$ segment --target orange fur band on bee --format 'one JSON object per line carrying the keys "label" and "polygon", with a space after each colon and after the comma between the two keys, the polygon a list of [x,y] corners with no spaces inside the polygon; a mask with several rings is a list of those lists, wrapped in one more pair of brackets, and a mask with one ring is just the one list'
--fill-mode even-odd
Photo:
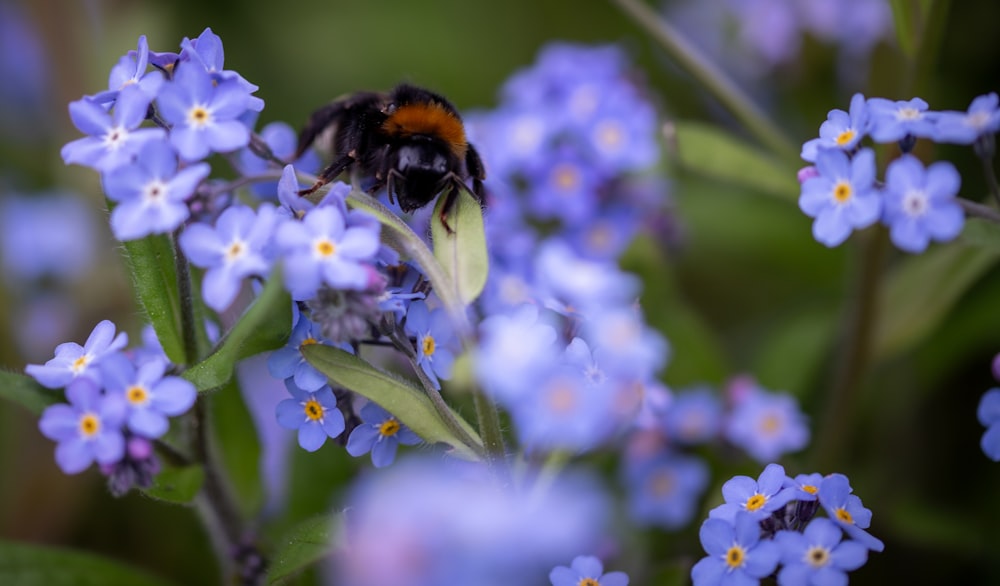
{"label": "orange fur band on bee", "polygon": [[437,137],[446,142],[453,153],[460,159],[464,158],[467,150],[467,142],[462,121],[439,104],[433,102],[428,104],[409,104],[401,106],[387,118],[383,124],[384,132],[394,135],[424,134]]}

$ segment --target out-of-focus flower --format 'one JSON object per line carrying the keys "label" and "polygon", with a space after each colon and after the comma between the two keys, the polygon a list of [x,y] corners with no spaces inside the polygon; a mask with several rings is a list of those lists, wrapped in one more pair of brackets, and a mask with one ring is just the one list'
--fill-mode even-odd
{"label": "out-of-focus flower", "polygon": [[961,183],[961,177],[951,163],[944,161],[933,163],[925,169],[918,159],[912,155],[904,155],[889,164],[886,174],[885,194],[883,210],[883,222],[889,226],[891,240],[899,248],[915,254],[924,251],[932,240],[943,242],[952,240],[958,236],[964,226],[965,218],[963,210],[956,199]]}

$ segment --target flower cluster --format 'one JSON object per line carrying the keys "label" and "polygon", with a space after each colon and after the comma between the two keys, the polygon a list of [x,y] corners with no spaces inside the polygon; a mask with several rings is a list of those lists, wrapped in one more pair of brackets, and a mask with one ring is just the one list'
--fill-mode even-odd
{"label": "flower cluster", "polygon": [[[982,397],[978,405],[977,416],[980,423],[987,428],[982,437],[980,445],[984,453],[993,461],[1000,462],[1000,387],[995,387],[988,390]],[[992,367],[994,378],[1000,382],[1000,353],[993,360]]]}
{"label": "flower cluster", "polygon": [[[975,99],[966,112],[928,110],[928,104],[918,97],[903,102],[857,95],[852,98],[849,111],[832,110],[820,128],[819,137],[805,142],[801,158],[814,164],[800,172],[802,187],[799,203],[801,210],[814,219],[813,236],[829,248],[843,243],[853,230],[864,228],[880,221],[889,228],[891,241],[900,249],[913,253],[923,252],[931,241],[945,242],[956,238],[964,226],[965,215],[958,194],[962,180],[952,163],[937,162],[925,167],[911,152],[918,138],[937,142],[974,145],[978,156],[991,157],[996,133],[1000,130],[1000,100],[995,92]],[[860,147],[865,136],[877,143],[898,143],[904,155],[888,164],[883,184],[877,180],[875,153],[869,148]]]}
{"label": "flower cluster", "polygon": [[890,3],[885,0],[844,0],[834,3],[817,0],[687,0],[669,3],[666,13],[667,18],[710,55],[729,66],[734,75],[750,79],[761,78],[790,63],[799,55],[807,36],[828,45],[834,45],[840,50],[842,59],[841,74],[856,73],[861,64],[877,44],[891,35],[893,26]]}
{"label": "flower cluster", "polygon": [[772,461],[784,454],[804,448],[809,440],[809,429],[794,397],[786,393],[771,392],[740,376],[727,385],[726,402],[705,385],[676,391],[670,403],[659,410],[657,416],[644,421],[628,438],[623,477],[628,492],[630,516],[637,523],[671,529],[683,527],[692,520],[709,481],[709,467],[701,457],[684,452],[688,449],[724,440],[762,463]]}
{"label": "flower cluster", "polygon": [[[846,573],[858,569],[866,562],[869,551],[883,551],[883,543],[866,531],[870,524],[872,514],[852,492],[848,479],[843,474],[786,476],[784,467],[770,463],[756,480],[746,476],[735,476],[723,485],[724,504],[712,509],[700,529],[700,540],[708,555],[692,567],[691,576],[695,586],[708,586],[733,583],[756,584],[777,571],[778,585],[847,583]],[[815,517],[821,508],[828,517]]]}
{"label": "flower cluster", "polygon": [[[538,583],[557,563],[582,551],[592,551],[598,546],[609,520],[606,494],[587,476],[566,474],[532,497],[498,489],[489,471],[480,465],[426,458],[411,458],[388,470],[361,480],[350,493],[341,542],[334,551],[334,583],[352,586],[473,584],[484,586]],[[599,563],[573,564],[587,578],[592,571],[601,572]],[[562,570],[552,570],[555,585],[565,584]],[[607,586],[625,584],[612,577]]]}
{"label": "flower cluster", "polygon": [[70,342],[57,346],[54,357],[43,365],[27,365],[26,372],[47,388],[64,389],[68,403],[49,406],[42,415],[39,426],[45,436],[58,442],[55,461],[66,474],[73,474],[83,471],[96,461],[108,478],[112,493],[122,494],[134,486],[149,487],[159,467],[152,448],[152,441],[163,436],[169,428],[168,417],[178,416],[190,409],[196,398],[195,386],[186,380],[167,374],[168,360],[158,347],[136,349],[129,353],[124,352],[129,338],[124,332],[116,334],[116,326],[109,321],[102,321],[94,329],[83,346]]}
{"label": "flower cluster", "polygon": [[490,197],[487,209],[487,232],[496,245],[490,249],[499,266],[509,271],[517,268],[543,232],[567,242],[578,256],[591,259],[616,259],[643,226],[662,233],[668,220],[664,213],[665,185],[641,176],[659,161],[656,112],[629,67],[625,55],[616,46],[592,47],[555,43],[542,50],[534,66],[516,73],[502,89],[502,101],[497,109],[469,117],[470,138],[475,141],[487,165]]}

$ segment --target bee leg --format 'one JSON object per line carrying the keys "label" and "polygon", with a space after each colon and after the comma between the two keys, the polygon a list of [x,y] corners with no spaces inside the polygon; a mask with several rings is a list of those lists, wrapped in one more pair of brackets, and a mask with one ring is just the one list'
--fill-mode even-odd
{"label": "bee leg", "polygon": [[[465,189],[484,207],[486,203],[486,194],[483,183],[486,177],[485,167],[476,149],[469,143],[465,159],[466,170],[473,181],[473,186],[472,190]],[[461,185],[465,186],[464,181]]]}
{"label": "bee leg", "polygon": [[[447,192],[445,201],[441,209],[439,216],[439,220],[446,230],[448,234],[454,234],[455,232],[447,222],[447,218],[457,201],[459,190],[457,186],[452,186]],[[464,184],[460,181],[456,182],[464,187]]]}
{"label": "bee leg", "polygon": [[318,175],[317,180],[311,187],[299,191],[297,195],[304,196],[313,193],[324,185],[332,181],[356,161],[351,155],[344,155],[333,162]]}
{"label": "bee leg", "polygon": [[389,203],[393,205],[396,203],[395,192],[395,180],[402,177],[401,173],[400,173],[394,169],[389,169],[386,174],[387,176],[384,184],[376,184],[370,192],[378,191],[383,185],[386,187],[388,199]]}

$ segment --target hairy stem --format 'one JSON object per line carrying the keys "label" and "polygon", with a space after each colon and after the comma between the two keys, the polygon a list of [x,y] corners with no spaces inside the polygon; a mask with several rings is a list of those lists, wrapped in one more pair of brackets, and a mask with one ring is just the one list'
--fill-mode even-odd
{"label": "hairy stem", "polygon": [[689,73],[723,104],[761,143],[780,156],[798,159],[798,150],[793,143],[783,132],[730,77],[694,46],[656,12],[641,0],[613,0],[625,14],[648,33],[675,59],[679,66]]}
{"label": "hairy stem", "polygon": [[965,199],[961,198],[955,198],[967,216],[975,217],[988,220],[993,222],[1000,223],[1000,213],[994,208]]}
{"label": "hairy stem", "polygon": [[842,340],[840,358],[821,424],[816,449],[818,464],[822,470],[831,470],[840,460],[842,449],[850,436],[850,417],[871,359],[871,351],[877,320],[877,306],[882,280],[883,266],[888,248],[888,238],[886,230],[879,226],[862,234],[863,241],[856,247],[859,257],[859,269],[845,318],[846,330]]}

